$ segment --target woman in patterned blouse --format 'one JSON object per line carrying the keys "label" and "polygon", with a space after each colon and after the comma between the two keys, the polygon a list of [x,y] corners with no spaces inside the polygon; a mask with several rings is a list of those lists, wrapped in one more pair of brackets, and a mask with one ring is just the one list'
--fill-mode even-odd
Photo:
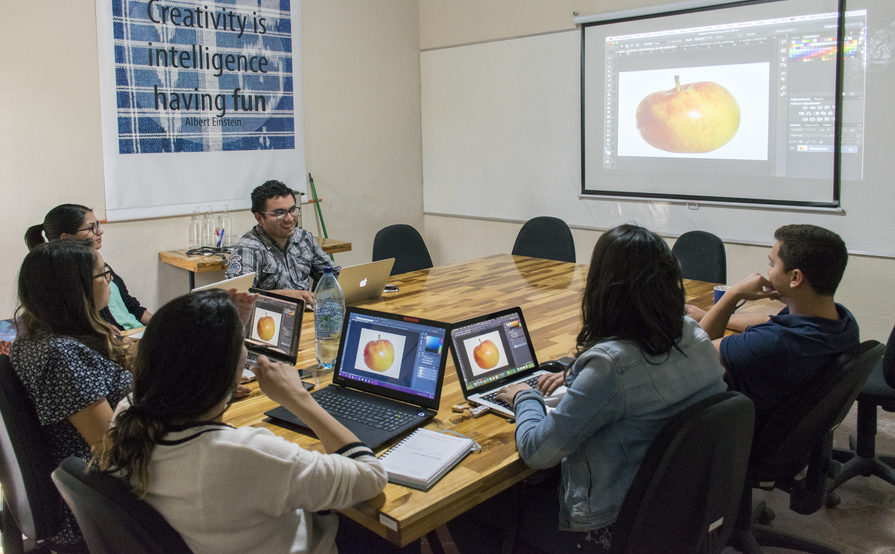
{"label": "woman in patterned blouse", "polygon": [[[18,335],[11,348],[10,359],[14,370],[21,380],[34,407],[41,425],[46,432],[55,464],[71,455],[90,460],[92,446],[100,443],[111,422],[114,406],[131,389],[132,375],[122,368],[124,353],[113,344],[114,334],[112,327],[101,319],[99,312],[109,301],[111,272],[89,240],[53,241],[37,246],[25,257],[18,278],[19,305],[17,312]],[[66,508],[62,530],[49,542],[56,552],[87,552],[73,515]]]}

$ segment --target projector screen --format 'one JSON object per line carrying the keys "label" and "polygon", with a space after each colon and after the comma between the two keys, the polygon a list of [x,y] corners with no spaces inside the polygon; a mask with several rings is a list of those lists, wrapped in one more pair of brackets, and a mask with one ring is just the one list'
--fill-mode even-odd
{"label": "projector screen", "polygon": [[[841,46],[839,0],[780,0],[592,23],[582,25],[582,60],[581,105],[582,193],[586,195],[828,208],[839,207],[839,180],[861,181],[863,162],[864,76],[866,61],[866,9],[845,12]],[[837,51],[843,55],[841,98],[837,103]],[[837,168],[837,143],[842,151]]]}

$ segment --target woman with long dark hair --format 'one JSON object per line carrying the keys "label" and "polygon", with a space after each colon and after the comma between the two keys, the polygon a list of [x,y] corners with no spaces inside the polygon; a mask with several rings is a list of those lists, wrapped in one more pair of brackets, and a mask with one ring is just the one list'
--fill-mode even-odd
{"label": "woman with long dark hair", "polygon": [[259,357],[255,371],[262,391],[305,421],[321,441],[327,454],[308,451],[259,427],[235,428],[221,422],[245,363],[244,320],[256,295],[234,294],[243,309],[242,318],[228,295],[220,291],[205,291],[178,297],[160,308],[147,327],[134,362],[134,386],[132,395],[119,406],[114,424],[107,434],[99,460],[100,468],[127,479],[135,493],[157,509],[181,535],[194,553],[335,552],[337,516],[319,513],[324,510],[342,509],[378,495],[388,481],[385,472],[374,453],[316,403],[304,388],[294,367]]}
{"label": "woman with long dark hair", "polygon": [[[532,468],[543,469],[561,467],[561,471],[547,471],[543,482],[528,487],[523,501],[524,524],[520,526],[521,538],[547,552],[602,552],[610,550],[612,528],[629,487],[652,441],[671,417],[701,399],[726,390],[718,355],[709,339],[696,322],[685,316],[685,301],[680,266],[665,242],[657,234],[636,225],[621,225],[602,234],[594,248],[582,302],[582,327],[577,338],[577,356],[567,375],[550,373],[539,381],[539,392],[523,384],[503,388],[497,397],[514,406],[516,418],[515,436],[520,457]],[[555,409],[548,413],[542,394],[551,394],[564,380],[568,388]]]}
{"label": "woman with long dark hair", "polygon": [[[48,438],[55,464],[71,455],[90,460],[92,447],[101,442],[112,418],[114,407],[129,389],[132,381],[131,374],[122,368],[126,355],[117,345],[111,326],[101,319],[98,312],[108,304],[110,273],[102,258],[89,241],[67,240],[52,242],[35,247],[24,259],[18,278],[17,336],[10,349],[10,363],[24,386]],[[66,508],[63,529],[51,541],[54,550],[61,552],[78,552],[86,549],[73,516]]]}
{"label": "woman with long dark hair", "polygon": [[[97,251],[102,247],[103,228],[90,208],[76,204],[62,204],[47,212],[43,223],[31,227],[26,231],[25,240],[29,250],[48,241],[73,238],[88,239]],[[109,267],[111,278],[109,304],[101,310],[100,314],[103,319],[120,331],[144,326],[152,316],[140,303],[137,299],[130,295],[122,279]]]}

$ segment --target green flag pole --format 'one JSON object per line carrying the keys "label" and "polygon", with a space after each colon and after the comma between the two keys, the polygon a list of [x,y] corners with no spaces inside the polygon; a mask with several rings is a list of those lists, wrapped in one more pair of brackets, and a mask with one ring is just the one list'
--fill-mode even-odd
{"label": "green flag pole", "polygon": [[[328,234],[326,229],[321,207],[319,202],[314,183],[313,178],[309,172],[309,182],[313,200],[316,207],[317,212],[321,225],[324,236],[324,238],[328,238]],[[330,254],[330,258],[334,261],[334,258],[332,254]]]}

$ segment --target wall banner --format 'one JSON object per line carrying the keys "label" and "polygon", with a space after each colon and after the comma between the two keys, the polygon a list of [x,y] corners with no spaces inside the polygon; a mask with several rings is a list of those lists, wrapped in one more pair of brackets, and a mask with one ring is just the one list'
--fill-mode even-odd
{"label": "wall banner", "polygon": [[236,209],[248,208],[250,190],[268,179],[278,179],[297,190],[306,191],[301,97],[300,0],[230,0],[224,1],[154,0],[97,0],[97,18],[107,220],[120,220],[188,214],[195,206]]}

